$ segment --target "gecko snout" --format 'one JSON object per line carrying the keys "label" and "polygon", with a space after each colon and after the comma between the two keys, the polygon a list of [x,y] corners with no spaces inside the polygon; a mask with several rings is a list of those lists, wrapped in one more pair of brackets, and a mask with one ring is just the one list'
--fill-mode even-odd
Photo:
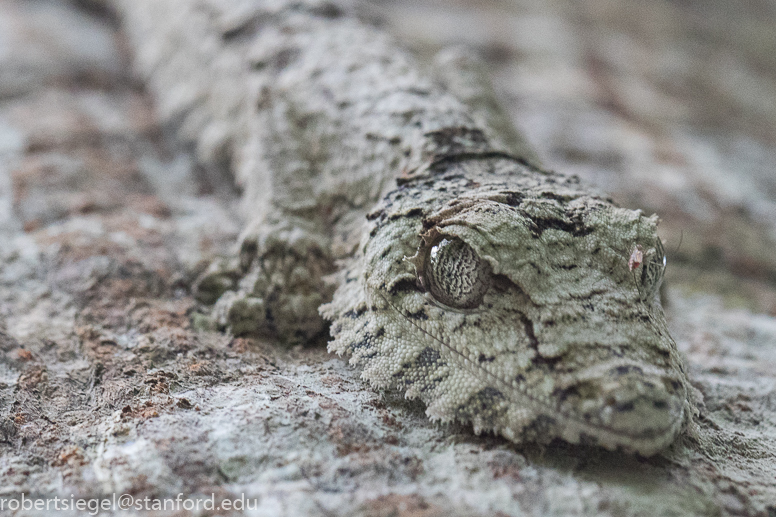
{"label": "gecko snout", "polygon": [[600,413],[602,422],[616,430],[620,430],[629,434],[654,435],[663,434],[667,430],[673,428],[682,414],[683,398],[676,393],[671,393],[667,386],[667,382],[659,377],[629,376],[611,383],[603,392],[602,398],[603,402]]}
{"label": "gecko snout", "polygon": [[621,373],[616,370],[610,371],[608,375],[585,379],[571,389],[581,397],[578,401],[577,410],[586,423],[591,424],[609,436],[609,446],[621,446],[648,456],[657,452],[672,442],[680,431],[684,420],[684,405],[685,395],[682,383],[668,375],[648,374],[636,369],[620,367]]}

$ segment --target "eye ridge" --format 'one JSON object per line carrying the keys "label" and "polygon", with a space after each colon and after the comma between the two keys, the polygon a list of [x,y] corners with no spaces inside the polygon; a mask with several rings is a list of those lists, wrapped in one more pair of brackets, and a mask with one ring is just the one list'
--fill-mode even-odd
{"label": "eye ridge", "polygon": [[477,254],[473,248],[460,239],[453,237],[440,236],[428,249],[425,257],[422,283],[426,286],[433,297],[442,304],[457,309],[474,309],[480,305],[491,284],[492,272],[490,265]]}

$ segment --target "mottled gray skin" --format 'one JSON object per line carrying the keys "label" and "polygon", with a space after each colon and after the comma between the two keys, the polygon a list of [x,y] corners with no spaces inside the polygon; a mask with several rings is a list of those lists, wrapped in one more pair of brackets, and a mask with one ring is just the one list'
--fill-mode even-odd
{"label": "mottled gray skin", "polygon": [[[383,33],[358,18],[358,8],[326,2],[149,0],[116,1],[138,54],[138,64],[158,98],[160,113],[194,144],[203,163],[228,162],[244,192],[246,227],[241,242],[240,260],[227,267],[213,267],[198,281],[201,300],[216,301],[217,320],[237,333],[269,332],[286,341],[304,341],[326,329],[319,312],[331,323],[330,351],[348,355],[375,387],[402,389],[408,398],[421,398],[433,420],[472,422],[475,432],[494,431],[515,442],[561,439],[652,455],[669,445],[692,418],[689,385],[656,295],[665,263],[656,233],[657,217],[615,207],[572,179],[543,169],[482,88],[483,80],[459,57],[443,57],[437,80],[424,75],[415,61]],[[644,264],[628,263],[635,249],[644,249]]]}

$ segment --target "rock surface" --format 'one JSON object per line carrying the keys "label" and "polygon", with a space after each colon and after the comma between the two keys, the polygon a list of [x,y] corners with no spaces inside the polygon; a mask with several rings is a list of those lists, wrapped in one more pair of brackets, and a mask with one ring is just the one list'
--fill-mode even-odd
{"label": "rock surface", "polygon": [[194,330],[188,317],[195,303],[189,287],[209,259],[232,246],[240,226],[235,193],[217,188],[219,171],[205,170],[158,125],[152,100],[130,73],[131,55],[113,17],[94,2],[0,0],[0,459],[0,500],[22,497],[110,498],[125,493],[141,499],[185,497],[259,501],[247,515],[776,515],[776,281],[776,112],[775,7],[766,1],[737,6],[721,1],[633,4],[610,0],[450,3],[399,1],[372,6],[410,46],[424,56],[447,44],[469,43],[489,59],[497,87],[515,121],[547,165],[594,180],[622,204],[660,213],[670,261],[666,298],[671,329],[690,367],[691,381],[704,397],[698,437],[687,438],[662,455],[647,459],[564,445],[517,448],[496,436],[475,436],[469,428],[432,425],[419,407],[390,394],[374,393],[346,363],[317,346],[283,349],[274,343]]}

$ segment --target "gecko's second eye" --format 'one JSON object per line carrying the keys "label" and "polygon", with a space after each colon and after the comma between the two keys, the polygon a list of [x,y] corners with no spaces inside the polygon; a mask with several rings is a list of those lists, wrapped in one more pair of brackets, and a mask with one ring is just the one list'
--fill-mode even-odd
{"label": "gecko's second eye", "polygon": [[666,255],[661,241],[658,237],[654,250],[650,250],[650,253],[645,257],[641,274],[641,283],[640,296],[643,301],[652,301],[659,290],[664,276],[666,265]]}
{"label": "gecko's second eye", "polygon": [[429,249],[424,274],[424,283],[436,300],[448,306],[459,309],[472,309],[479,306],[490,285],[492,273],[490,265],[485,261],[468,245],[460,239],[450,239],[444,238]]}

